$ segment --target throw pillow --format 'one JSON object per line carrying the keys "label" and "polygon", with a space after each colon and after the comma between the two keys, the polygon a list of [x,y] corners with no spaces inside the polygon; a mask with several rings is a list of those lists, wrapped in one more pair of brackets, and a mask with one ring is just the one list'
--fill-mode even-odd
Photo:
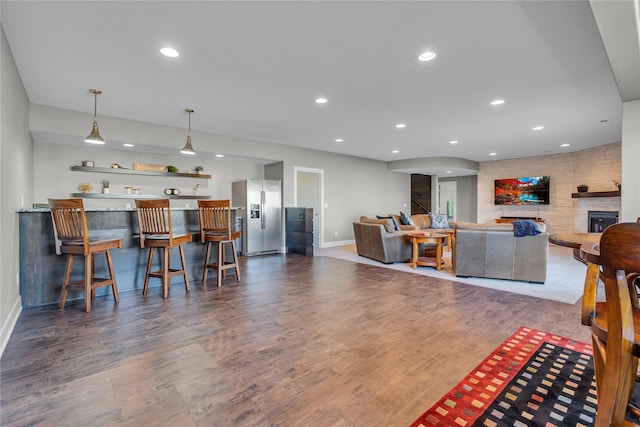
{"label": "throw pillow", "polygon": [[427,214],[415,214],[417,215],[412,215],[411,218],[415,225],[416,225],[421,229],[425,229],[430,228],[430,222],[429,215]]}
{"label": "throw pillow", "polygon": [[431,228],[437,229],[450,228],[450,226],[448,222],[448,217],[446,214],[430,213],[429,213],[431,224]]}
{"label": "throw pillow", "polygon": [[403,225],[415,225],[415,224],[411,218],[401,211],[400,213],[401,223]]}
{"label": "throw pillow", "polygon": [[377,219],[391,219],[393,223],[395,232],[396,231],[399,231],[400,229],[395,219],[391,216],[384,216],[376,215]]}
{"label": "throw pillow", "polygon": [[375,224],[383,225],[384,227],[386,232],[393,233],[395,230],[392,220],[387,218],[388,219],[378,219],[368,218],[364,217],[360,222],[364,223]]}

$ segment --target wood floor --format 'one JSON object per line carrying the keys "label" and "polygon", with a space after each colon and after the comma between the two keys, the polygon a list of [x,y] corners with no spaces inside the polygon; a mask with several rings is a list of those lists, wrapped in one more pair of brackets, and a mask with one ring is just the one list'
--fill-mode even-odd
{"label": "wood floor", "polygon": [[521,325],[585,341],[590,340],[587,328],[580,325],[579,305],[570,305],[324,257],[307,258],[293,254],[241,258],[242,284],[228,277],[221,288],[215,287],[215,277],[208,282],[208,290],[195,280],[188,295],[180,282],[173,283],[168,300],[162,300],[160,287],[151,288],[146,298],[138,292],[121,293],[118,305],[109,296],[96,299],[91,313],[83,313],[81,302],[69,302],[64,313],[53,307],[24,310],[2,357],[0,376],[0,426],[334,426],[408,426]]}

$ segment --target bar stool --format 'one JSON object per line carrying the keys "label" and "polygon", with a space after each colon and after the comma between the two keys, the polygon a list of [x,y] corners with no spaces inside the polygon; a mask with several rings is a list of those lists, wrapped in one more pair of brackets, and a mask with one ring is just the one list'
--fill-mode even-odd
{"label": "bar stool", "polygon": [[[85,211],[81,197],[71,199],[48,199],[53,224],[57,255],[67,254],[67,262],[61,292],[59,308],[64,309],[69,289],[84,290],[85,312],[91,312],[91,302],[95,297],[95,290],[100,287],[111,286],[115,303],[119,301],[118,290],[110,250],[122,247],[122,239],[91,240],[89,236]],[[108,278],[101,278],[95,277],[94,255],[105,253],[109,276]],[[70,282],[74,255],[84,256],[84,279]]]}
{"label": "bar stool", "polygon": [[[231,217],[230,200],[198,200],[200,229],[201,242],[207,244],[203,273],[202,285],[206,284],[208,269],[215,269],[217,273],[217,286],[221,286],[222,279],[228,269],[235,269],[237,283],[241,281],[236,251],[235,240],[241,236],[241,231],[232,231]],[[218,254],[217,262],[211,263],[210,260],[211,244],[216,241]],[[230,243],[233,256],[233,262],[226,261],[225,252],[225,245]]]}
{"label": "bar stool", "polygon": [[[168,199],[141,200],[135,199],[140,236],[140,248],[148,246],[150,250],[146,270],[143,291],[143,295],[147,294],[149,278],[154,277],[161,278],[163,287],[163,298],[167,298],[171,278],[177,276],[183,276],[186,290],[190,290],[185,258],[182,244],[193,241],[191,234],[173,234],[171,222],[171,215]],[[170,250],[178,246],[181,260],[182,269],[170,269]],[[155,248],[163,248],[163,257],[161,269],[151,272]]]}

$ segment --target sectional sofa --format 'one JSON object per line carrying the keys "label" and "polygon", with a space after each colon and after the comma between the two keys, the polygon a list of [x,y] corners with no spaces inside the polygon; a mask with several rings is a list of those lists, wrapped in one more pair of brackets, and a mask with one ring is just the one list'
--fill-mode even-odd
{"label": "sectional sofa", "polygon": [[466,277],[470,276],[525,281],[529,282],[544,283],[546,278],[548,255],[548,234],[545,230],[544,224],[539,224],[541,234],[521,237],[515,237],[512,223],[487,223],[483,224],[464,222],[457,222],[455,226],[455,243],[453,247],[452,260],[456,276]]}

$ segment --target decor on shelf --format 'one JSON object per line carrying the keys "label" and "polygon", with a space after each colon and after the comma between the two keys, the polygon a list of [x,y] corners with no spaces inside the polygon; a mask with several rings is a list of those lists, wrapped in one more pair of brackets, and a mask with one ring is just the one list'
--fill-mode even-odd
{"label": "decor on shelf", "polygon": [[89,135],[85,138],[85,142],[95,144],[105,144],[104,140],[100,135],[98,126],[97,121],[97,96],[103,92],[98,89],[90,89],[90,92],[94,94],[94,117],[92,129]]}
{"label": "decor on shelf", "polygon": [[200,184],[196,184],[193,188],[194,194],[195,195],[199,195]]}
{"label": "decor on shelf", "polygon": [[619,181],[615,180],[613,180],[614,186],[615,184],[619,192],[620,190],[621,192],[621,183]]}
{"label": "decor on shelf", "polygon": [[168,167],[163,165],[153,164],[134,162],[133,165],[133,169],[136,170],[150,171],[157,172],[168,172]]}
{"label": "decor on shelf", "polygon": [[201,166],[196,166],[194,169],[197,174],[201,174],[203,170],[203,167]]}
{"label": "decor on shelf", "polygon": [[577,187],[577,191],[580,192],[587,192],[588,190],[588,186],[586,185],[578,185]]}
{"label": "decor on shelf", "polygon": [[79,190],[83,193],[87,193],[92,191],[93,187],[90,183],[86,182],[85,183],[81,183],[79,186]]}
{"label": "decor on shelf", "polygon": [[178,172],[178,168],[174,166],[169,165],[168,167],[167,165],[167,172],[173,173],[177,173]]}
{"label": "decor on shelf", "polygon": [[188,112],[189,117],[188,122],[188,133],[186,142],[185,146],[181,149],[180,153],[191,155],[195,155],[196,153],[193,149],[191,144],[190,127],[190,117],[194,110],[188,108],[184,111]]}
{"label": "decor on shelf", "polygon": [[110,190],[109,180],[103,180],[102,183],[102,193],[105,194],[109,194]]}
{"label": "decor on shelf", "polygon": [[93,167],[95,166],[94,161],[88,160],[86,160],[82,162],[82,166],[89,167]]}

